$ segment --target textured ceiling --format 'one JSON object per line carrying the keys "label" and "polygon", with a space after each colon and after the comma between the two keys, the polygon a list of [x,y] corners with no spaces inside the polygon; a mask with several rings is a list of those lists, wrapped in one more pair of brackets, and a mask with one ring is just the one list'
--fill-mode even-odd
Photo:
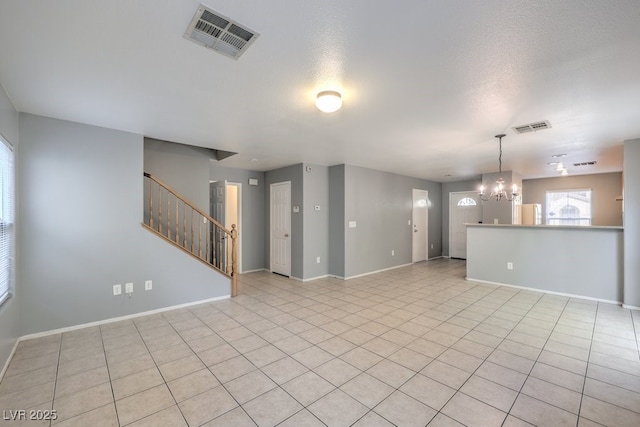
{"label": "textured ceiling", "polygon": [[[493,135],[505,132],[503,169],[518,171],[525,178],[555,176],[551,155],[565,152],[570,174],[598,173],[622,170],[622,140],[640,137],[640,2],[636,0],[520,0],[417,0],[389,1],[203,0],[203,4],[258,32],[261,36],[237,62],[182,38],[200,2],[180,0],[1,0],[0,5],[0,82],[19,111],[139,133],[150,137],[240,153],[220,162],[226,166],[265,170],[300,162],[328,165],[344,163],[445,182],[464,179],[497,170],[497,143]],[[320,113],[313,104],[316,92],[333,88],[343,92],[344,108],[333,114]],[[518,136],[511,127],[548,119],[552,129]],[[597,160],[597,166],[571,167],[573,163]]]}

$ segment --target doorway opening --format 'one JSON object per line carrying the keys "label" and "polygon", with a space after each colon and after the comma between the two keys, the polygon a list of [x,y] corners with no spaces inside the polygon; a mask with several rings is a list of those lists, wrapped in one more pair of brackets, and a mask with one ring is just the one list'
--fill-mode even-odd
{"label": "doorway opening", "polygon": [[[242,183],[229,182],[225,181],[210,181],[210,215],[229,230],[234,223],[239,231],[239,237],[237,242],[238,250],[238,268],[240,273],[242,273],[242,242],[243,238],[242,215]],[[232,258],[232,246],[229,241],[224,245],[224,237],[220,239],[212,234],[211,241],[218,245],[215,249],[215,253],[222,253],[221,259],[221,263],[230,269]]]}

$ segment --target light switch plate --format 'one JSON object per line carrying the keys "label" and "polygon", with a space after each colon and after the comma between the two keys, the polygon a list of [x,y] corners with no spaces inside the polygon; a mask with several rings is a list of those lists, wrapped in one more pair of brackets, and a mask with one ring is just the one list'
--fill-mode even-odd
{"label": "light switch plate", "polygon": [[151,290],[152,290],[152,280],[146,280],[145,283],[145,289],[146,291]]}
{"label": "light switch plate", "polygon": [[133,283],[126,283],[125,286],[125,292],[128,293],[132,293],[133,291]]}
{"label": "light switch plate", "polygon": [[121,295],[122,291],[122,287],[121,284],[115,284],[117,285],[113,285],[113,294],[114,296]]}
{"label": "light switch plate", "polygon": [[357,224],[356,221],[349,221],[348,225],[350,229],[351,228],[356,228]]}

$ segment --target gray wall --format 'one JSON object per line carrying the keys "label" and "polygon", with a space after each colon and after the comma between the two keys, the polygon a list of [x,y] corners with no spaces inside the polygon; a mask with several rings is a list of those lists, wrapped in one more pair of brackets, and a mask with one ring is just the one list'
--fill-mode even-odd
{"label": "gray wall", "polygon": [[211,151],[191,146],[148,138],[144,138],[144,171],[157,177],[176,190],[205,212],[209,212],[209,188]]}
{"label": "gray wall", "polygon": [[637,260],[640,260],[640,166],[640,138],[624,141],[624,226],[625,230],[624,253],[624,274],[625,278],[624,291],[624,304],[640,309],[640,264]]}
{"label": "gray wall", "polygon": [[[139,135],[25,114],[20,114],[20,158],[18,164],[21,196],[18,205],[20,213],[18,260],[18,284],[20,291],[21,335],[96,321],[189,302],[228,295],[230,291],[230,281],[178,249],[168,244],[142,227],[143,167],[143,138]],[[112,285],[134,282],[133,297],[112,295]],[[148,279],[153,280],[153,291],[144,291],[143,282]],[[208,179],[208,169],[204,181],[206,186]]]}
{"label": "gray wall", "polygon": [[[265,213],[265,176],[264,172],[251,171],[220,166],[217,161],[211,160],[209,167],[209,181],[225,181],[241,184],[242,212],[242,223],[239,232],[242,255],[242,272],[264,269],[265,250],[265,225],[264,221]],[[258,186],[252,186],[248,184],[250,177],[258,180]]]}
{"label": "gray wall", "polygon": [[328,274],[339,277],[345,277],[345,233],[347,225],[345,218],[345,165],[338,165],[329,167],[329,231],[329,257]]}
{"label": "gray wall", "polygon": [[[20,287],[16,282],[15,273],[13,279],[13,296],[4,303],[0,308],[0,371],[4,367],[17,340],[20,335],[19,324],[19,303],[21,296],[21,291]],[[18,134],[18,114],[4,90],[0,85],[0,133],[5,140],[14,146],[14,154],[19,157]],[[16,208],[15,217],[17,225],[20,222],[20,216],[17,207]],[[15,197],[19,197],[18,190]],[[16,185],[21,184],[16,181]]]}
{"label": "gray wall", "polygon": [[265,211],[264,220],[265,239],[264,248],[265,252],[264,265],[269,270],[270,268],[270,185],[275,183],[291,181],[291,206],[300,206],[300,213],[291,213],[291,276],[300,279],[304,278],[303,268],[304,260],[304,256],[303,201],[303,164],[298,164],[270,171],[265,172]]}
{"label": "gray wall", "polygon": [[[472,280],[480,280],[601,299],[618,302],[622,302],[623,290],[623,230],[619,229],[568,228],[559,226],[502,226],[480,225],[467,227],[467,279]],[[507,262],[513,262],[513,270],[507,270]]]}
{"label": "gray wall", "polygon": [[481,184],[481,179],[447,183],[442,183],[442,255],[449,257],[449,218],[449,201],[450,193],[454,192],[471,191],[478,191]]}
{"label": "gray wall", "polygon": [[[303,181],[303,204],[302,208],[304,240],[303,245],[303,280],[326,276],[329,272],[329,167],[310,164],[304,164]],[[316,263],[319,256],[321,263]],[[319,210],[315,210],[315,206],[319,206]]]}
{"label": "gray wall", "polygon": [[[428,226],[428,259],[442,254],[442,210],[441,205],[442,201],[441,184],[434,182],[353,166],[345,165],[345,277],[351,277],[412,262],[412,227],[407,222],[412,219],[412,189],[420,189],[429,191]],[[349,221],[356,221],[357,228],[348,228]],[[395,251],[395,256],[391,255],[391,250]]]}
{"label": "gray wall", "polygon": [[562,190],[592,188],[592,225],[611,226],[622,226],[622,203],[614,199],[622,194],[622,173],[613,173],[582,175],[573,175],[561,177],[527,180],[523,180],[523,204],[538,203],[542,205],[543,224],[546,213],[545,194],[546,190]]}

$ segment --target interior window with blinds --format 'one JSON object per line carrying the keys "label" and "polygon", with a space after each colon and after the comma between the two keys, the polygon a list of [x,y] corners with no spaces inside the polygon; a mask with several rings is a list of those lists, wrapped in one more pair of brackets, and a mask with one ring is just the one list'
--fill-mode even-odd
{"label": "interior window with blinds", "polygon": [[14,237],[14,220],[13,216],[14,208],[14,173],[13,162],[14,158],[12,149],[6,141],[0,137],[0,205],[0,304],[7,300],[10,295],[12,284],[13,261]]}
{"label": "interior window with blinds", "polygon": [[592,219],[592,189],[580,189],[576,190],[546,191],[546,224],[551,225],[573,225],[590,226]]}

